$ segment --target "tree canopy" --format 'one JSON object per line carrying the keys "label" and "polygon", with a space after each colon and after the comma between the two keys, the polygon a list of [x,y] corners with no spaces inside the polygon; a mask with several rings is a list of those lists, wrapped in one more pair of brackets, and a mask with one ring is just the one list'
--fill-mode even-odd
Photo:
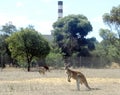
{"label": "tree canopy", "polygon": [[[10,61],[14,60],[11,58],[11,54],[9,50],[6,42],[5,43],[5,39],[11,35],[13,33],[17,31],[16,26],[13,25],[12,22],[10,22],[6,23],[6,24],[1,26],[0,35],[0,48],[1,60],[2,60],[7,57],[9,59],[4,59],[7,60],[12,60]],[[4,65],[2,66],[5,66],[5,62],[3,61],[0,62],[0,63]],[[5,58],[2,58],[3,57]],[[12,63],[13,63],[13,62],[12,61]]]}
{"label": "tree canopy", "polygon": [[0,35],[0,41],[1,45],[0,43],[0,51],[1,49],[0,53],[1,52],[5,51],[3,52],[9,54],[10,53],[7,47],[7,45],[5,41],[6,38],[10,36],[13,32],[17,31],[16,27],[11,23],[13,22],[9,22],[4,25],[2,27],[0,31],[1,32]]}
{"label": "tree canopy", "polygon": [[120,39],[119,41],[120,37],[120,5],[116,7],[113,7],[110,11],[110,13],[106,13],[103,15],[103,19],[104,23],[108,25],[109,29],[100,29],[100,35],[103,39],[100,43],[100,44],[96,46],[96,55],[98,55],[102,57],[105,57],[109,64],[111,63],[109,62],[118,62],[119,64],[120,54],[120,47],[119,49],[120,43]]}
{"label": "tree canopy", "polygon": [[47,57],[45,56],[49,53],[50,49],[48,42],[32,27],[28,27],[26,28],[22,28],[17,32],[16,32],[6,39],[7,44],[8,42],[8,47],[12,55],[12,57],[18,60],[19,60],[20,57],[21,59],[26,61],[28,64],[28,71],[30,71],[30,66],[32,59],[36,57],[38,58],[42,58]]}
{"label": "tree canopy", "polygon": [[89,50],[91,50],[95,48],[94,46],[94,42],[95,40],[96,39],[92,38],[87,39],[86,37],[91,30],[92,32],[92,26],[90,22],[88,21],[87,17],[86,17],[83,15],[71,15],[61,18],[59,18],[53,25],[53,29],[52,33],[54,37],[54,39],[56,43],[61,49],[62,53],[66,56],[70,56],[74,53],[79,53],[76,55],[81,56],[88,56],[89,54]]}
{"label": "tree canopy", "polygon": [[111,42],[114,42],[112,41],[116,40],[117,36],[114,32],[112,32],[108,29],[102,29],[101,27],[99,35],[104,39],[102,40],[107,40],[112,43],[112,44],[115,44]]}
{"label": "tree canopy", "polygon": [[116,7],[113,7],[111,11],[109,12],[111,13],[105,13],[103,16],[103,20],[112,30],[112,28],[116,30],[118,34],[119,39],[120,37],[120,5]]}
{"label": "tree canopy", "polygon": [[0,31],[4,34],[8,36],[13,33],[17,31],[16,26],[13,25],[12,22],[10,22],[6,23],[5,25],[3,25],[1,30]]}

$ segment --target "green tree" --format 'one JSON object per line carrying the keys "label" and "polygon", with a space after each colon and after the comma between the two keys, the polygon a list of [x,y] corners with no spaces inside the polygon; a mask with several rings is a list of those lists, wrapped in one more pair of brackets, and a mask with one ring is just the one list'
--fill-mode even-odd
{"label": "green tree", "polygon": [[1,34],[0,37],[0,54],[5,54],[6,51],[5,47],[6,49],[5,38],[7,37]]}
{"label": "green tree", "polygon": [[119,39],[120,37],[120,5],[116,7],[113,7],[111,11],[109,12],[111,13],[105,13],[103,16],[103,20],[105,24],[107,24],[110,28],[111,29],[115,29],[117,31]]}
{"label": "green tree", "polygon": [[113,32],[112,32],[108,29],[100,29],[100,33],[99,34],[103,39],[101,42],[96,44],[96,50],[95,50],[92,52],[94,56],[101,57],[102,57],[103,60],[106,60],[100,64],[104,65],[103,66],[107,65],[111,65],[109,64],[114,61],[115,62],[117,62],[119,58],[120,54],[119,52],[119,48],[117,47],[118,43],[118,39],[116,34]]}
{"label": "green tree", "polygon": [[4,58],[3,58],[6,52],[6,45],[5,40],[6,36],[1,34],[0,37],[0,67],[4,68],[5,67],[5,63],[3,61]]}
{"label": "green tree", "polygon": [[[7,58],[9,57],[11,59],[11,63],[13,63],[12,61],[14,60],[11,58],[11,54],[8,48],[8,46],[7,43],[5,41],[6,38],[9,37],[13,33],[17,31],[16,26],[13,25],[12,22],[9,22],[7,23],[1,27],[1,30],[0,31],[1,33],[0,33],[1,35],[0,35],[0,53],[2,58],[1,59],[9,60]],[[5,63],[4,62],[2,63],[5,66]],[[5,56],[8,56],[8,57]],[[5,58],[4,57],[5,57]],[[3,60],[4,61],[4,60]]]}
{"label": "green tree", "polygon": [[89,56],[89,50],[93,50],[95,48],[94,45],[94,41],[93,39],[95,38],[91,38],[87,39],[86,37],[91,30],[92,32],[92,26],[88,20],[84,15],[70,15],[68,16],[67,16],[63,18],[58,19],[53,25],[53,29],[54,28],[52,32],[53,36],[54,36],[54,40],[57,46],[60,47],[61,50],[64,55],[65,56],[67,57],[72,56],[73,53],[77,53],[77,56]]}
{"label": "green tree", "polygon": [[3,34],[8,36],[17,31],[16,26],[11,23],[13,22],[9,22],[7,23],[4,25],[3,25],[1,30],[0,30]]}
{"label": "green tree", "polygon": [[116,42],[117,36],[114,32],[112,32],[108,29],[102,29],[102,28],[98,31],[100,31],[99,34],[103,39],[105,41],[107,41],[107,44],[114,44],[115,40]]}
{"label": "green tree", "polygon": [[26,27],[28,28],[23,29],[25,28],[21,28],[18,32],[16,32],[13,34],[8,38],[7,39],[6,41],[8,44],[9,49],[12,54],[12,57],[18,60],[20,59],[21,61],[21,59],[26,61],[28,65],[28,71],[30,71],[30,67],[32,59],[35,58],[45,58],[49,52],[50,50],[49,44],[48,43],[36,30],[32,27]]}
{"label": "green tree", "polygon": [[[102,40],[101,44],[104,50],[104,54],[106,54],[103,56],[109,56],[109,54],[113,55],[112,54],[111,52],[114,50],[110,50],[113,49],[110,47],[115,47],[115,45],[117,40],[116,36],[117,38],[116,34],[107,29],[100,29],[100,33],[99,33],[102,38],[103,38],[103,42]],[[116,51],[114,51],[114,52],[115,52]],[[113,54],[114,54],[114,53],[113,52]]]}
{"label": "green tree", "polygon": [[[116,6],[118,7],[113,7],[110,12],[111,13],[106,13],[103,15],[103,19],[104,23],[108,25],[110,29],[110,32],[109,33],[107,32],[104,33],[108,35],[106,36],[108,36],[110,41],[107,40],[107,42],[111,42],[112,39],[112,42],[109,46],[108,50],[109,52],[108,51],[109,55],[107,56],[112,56],[112,59],[114,56],[114,59],[120,59],[119,55],[120,57],[120,51],[119,53],[120,49],[119,46],[120,48],[120,5]],[[111,38],[110,36],[111,34]],[[105,41],[104,42],[105,44]]]}
{"label": "green tree", "polygon": [[17,31],[16,26],[13,25],[12,22],[9,22],[4,25],[2,27],[0,31],[1,33],[0,38],[1,40],[0,41],[1,45],[0,43],[1,51],[5,51],[3,52],[6,53],[10,54],[9,50],[8,49],[7,45],[5,41],[6,38],[10,36],[13,32]]}

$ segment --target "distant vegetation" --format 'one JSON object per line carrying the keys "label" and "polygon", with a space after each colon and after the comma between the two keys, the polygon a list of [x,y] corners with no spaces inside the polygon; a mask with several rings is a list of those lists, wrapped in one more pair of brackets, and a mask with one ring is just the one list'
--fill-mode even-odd
{"label": "distant vegetation", "polygon": [[49,34],[50,35],[43,35],[44,38],[49,42],[53,42],[54,38],[53,35]]}
{"label": "distant vegetation", "polygon": [[51,33],[51,35],[42,35],[37,31],[31,25],[25,28],[23,28],[17,29],[15,25],[12,24],[12,22],[9,22],[2,26],[1,25],[0,36],[0,67],[4,68],[6,64],[13,65],[11,66],[28,67],[28,71],[30,70],[30,66],[38,66],[47,64],[47,65],[59,68],[59,67],[64,66],[64,62],[69,63],[70,63],[76,67],[80,66],[89,67],[108,67],[113,63],[117,63],[119,66],[120,64],[120,16],[120,5],[116,7],[113,7],[110,11],[110,13],[104,13],[103,16],[103,20],[106,25],[108,25],[108,29],[103,29],[102,26],[99,32],[100,35],[103,40],[100,42],[97,41],[95,37],[87,38],[86,36],[91,32],[93,28],[90,22],[87,18],[86,16],[80,14],[76,15],[75,14],[66,16],[62,18],[59,19],[53,23],[53,29]]}

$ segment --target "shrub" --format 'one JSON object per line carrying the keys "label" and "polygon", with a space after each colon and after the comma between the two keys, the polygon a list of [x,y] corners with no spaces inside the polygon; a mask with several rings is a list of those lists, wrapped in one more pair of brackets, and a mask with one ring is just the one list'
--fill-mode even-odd
{"label": "shrub", "polygon": [[58,53],[49,53],[47,57],[46,58],[46,63],[50,66],[57,68],[63,67],[64,65],[64,61],[62,55]]}

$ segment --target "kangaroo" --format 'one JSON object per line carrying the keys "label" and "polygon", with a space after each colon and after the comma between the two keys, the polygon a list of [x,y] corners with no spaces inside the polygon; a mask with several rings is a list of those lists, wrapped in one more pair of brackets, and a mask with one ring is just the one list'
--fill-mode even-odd
{"label": "kangaroo", "polygon": [[76,80],[77,90],[80,90],[80,85],[78,84],[83,84],[90,90],[91,90],[90,86],[88,84],[85,76],[83,76],[85,75],[81,73],[81,72],[70,69],[69,66],[66,66],[65,69],[68,76],[67,80],[68,78],[68,82],[71,82],[70,78],[71,79],[72,78]]}
{"label": "kangaroo", "polygon": [[49,67],[45,65],[46,66],[43,66],[39,67],[39,73],[42,74],[40,73],[45,74],[46,71],[49,71],[50,73],[50,71]]}

